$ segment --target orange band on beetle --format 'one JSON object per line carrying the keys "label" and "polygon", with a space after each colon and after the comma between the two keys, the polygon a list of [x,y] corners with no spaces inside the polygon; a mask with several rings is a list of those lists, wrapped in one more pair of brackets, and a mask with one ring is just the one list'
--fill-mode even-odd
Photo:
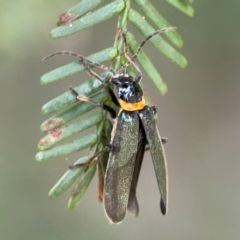
{"label": "orange band on beetle", "polygon": [[143,96],[142,99],[140,102],[134,103],[128,103],[122,100],[123,99],[118,99],[119,101],[119,103],[122,109],[127,111],[131,111],[142,110],[145,106],[145,100]]}

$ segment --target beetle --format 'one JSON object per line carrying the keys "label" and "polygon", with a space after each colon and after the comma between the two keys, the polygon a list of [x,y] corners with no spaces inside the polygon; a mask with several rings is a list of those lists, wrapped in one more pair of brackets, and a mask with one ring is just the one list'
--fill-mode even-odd
{"label": "beetle", "polygon": [[[103,103],[99,103],[90,98],[77,93],[73,88],[69,88],[77,98],[82,101],[90,102],[109,112],[112,118],[116,118],[111,135],[111,141],[102,151],[98,152],[88,160],[86,164],[92,163],[97,157],[105,152],[109,152],[109,157],[104,182],[104,201],[105,211],[112,223],[119,223],[124,219],[127,209],[137,216],[139,211],[138,202],[136,196],[136,188],[143,159],[146,148],[150,150],[160,193],[161,197],[160,202],[160,208],[163,215],[167,214],[168,192],[167,163],[163,144],[168,140],[161,138],[158,129],[155,118],[157,111],[156,106],[148,106],[145,101],[140,83],[142,76],[141,71],[135,60],[145,43],[153,36],[160,33],[175,29],[175,27],[160,29],[148,36],[140,45],[136,53],[131,57],[128,53],[128,49],[126,33],[122,33],[124,44],[124,54],[128,61],[122,67],[119,73],[108,67],[91,61],[79,54],[67,51],[57,52],[44,58],[44,60],[58,54],[68,54],[77,57],[81,63],[85,66],[89,74],[101,81],[108,92],[113,102],[121,108],[118,115],[113,108]],[[89,67],[90,64],[113,73],[110,82],[116,86],[117,97],[109,86],[94,72]],[[137,76],[133,77],[126,74],[126,69],[131,63],[137,71]],[[68,167],[73,168],[84,166],[83,164],[77,164]]]}

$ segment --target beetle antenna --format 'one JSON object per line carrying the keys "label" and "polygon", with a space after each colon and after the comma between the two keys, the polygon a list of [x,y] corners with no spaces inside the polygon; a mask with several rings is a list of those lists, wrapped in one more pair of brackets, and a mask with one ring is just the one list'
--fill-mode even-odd
{"label": "beetle antenna", "polygon": [[98,74],[91,70],[86,62],[82,60],[78,60],[79,62],[79,63],[83,64],[87,71],[89,75],[97,79],[106,87],[107,85],[106,84],[101,78]]}
{"label": "beetle antenna", "polygon": [[[138,74],[138,75],[142,75],[142,73],[137,63],[133,60],[132,59],[132,58],[129,53],[129,49],[128,47],[126,33],[124,32],[122,32],[122,34],[124,45],[124,54],[130,64],[134,64],[133,65],[135,68]],[[128,65],[124,64],[126,65],[123,65],[122,69],[126,69],[124,70],[126,71]]]}
{"label": "beetle antenna", "polygon": [[91,65],[93,65],[99,68],[110,72],[114,74],[112,75],[116,75],[116,72],[111,68],[104,65],[100,64],[97,63],[87,59],[87,58],[80,54],[74,52],[68,51],[58,51],[60,52],[56,52],[49,55],[43,58],[42,61],[44,61],[50,58],[55,56],[56,55],[70,55],[76,57],[81,61],[79,62],[85,62]]}

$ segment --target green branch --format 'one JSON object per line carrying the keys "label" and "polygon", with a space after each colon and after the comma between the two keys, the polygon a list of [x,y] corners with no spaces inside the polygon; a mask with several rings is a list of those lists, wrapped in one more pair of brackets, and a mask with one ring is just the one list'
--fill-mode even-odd
{"label": "green branch", "polygon": [[[42,114],[55,114],[41,124],[41,130],[47,134],[39,142],[38,147],[40,151],[36,156],[37,161],[42,162],[47,161],[62,156],[66,156],[74,152],[87,148],[92,148],[90,154],[77,160],[76,163],[83,163],[87,162],[88,158],[104,148],[111,138],[112,124],[106,112],[100,109],[95,113],[88,115],[86,114],[97,106],[90,103],[81,102],[70,92],[68,91],[46,103],[42,108]],[[173,26],[163,17],[149,0],[133,0],[139,8],[139,10],[131,8],[131,0],[115,0],[110,3],[99,8],[98,7],[105,0],[82,0],[79,4],[69,9],[66,13],[62,14],[58,22],[58,27],[53,29],[50,34],[52,38],[60,38],[65,37],[96,25],[113,17],[118,15],[118,21],[116,24],[116,34],[113,46],[88,56],[89,60],[102,64],[110,61],[114,70],[117,72],[126,61],[123,51],[123,40],[121,36],[121,32],[127,32],[127,40],[130,51],[133,55],[139,46],[139,44],[132,33],[128,32],[128,23],[130,22],[136,30],[145,37],[151,34],[157,29]],[[76,169],[68,170],[66,172],[49,192],[49,197],[53,199],[58,197],[62,194],[79,178],[78,182],[71,194],[68,206],[71,209],[77,208],[96,171],[96,164],[86,164],[85,166]],[[180,48],[184,45],[181,37],[177,31],[171,31],[164,33],[168,41],[164,40],[163,36],[154,36],[150,41],[155,48],[174,63],[183,68],[187,66],[187,60],[174,46]],[[166,94],[167,90],[167,86],[159,72],[160,67],[155,67],[145,52],[141,51],[136,60],[148,77],[155,85],[161,94]],[[115,106],[110,100],[100,81],[96,79],[91,79],[74,88],[79,93],[86,96],[89,96],[98,102],[103,102],[112,106]],[[52,70],[41,77],[41,84],[48,84],[59,80],[85,70],[85,66],[76,61]],[[192,0],[188,4],[186,0],[166,0],[172,5],[189,16],[193,16],[194,11],[191,5]],[[108,158],[108,152],[98,157],[99,163],[99,180],[102,184]],[[100,76],[107,84],[112,73],[104,72]],[[95,133],[88,135],[81,134],[83,131],[95,126]],[[79,138],[71,142],[61,143],[62,140],[66,141],[77,133]],[[127,70],[129,74],[135,75],[135,69],[130,65]],[[99,199],[101,199],[101,187],[99,187]],[[142,12],[146,18],[142,18]],[[81,119],[76,120],[79,116]]]}

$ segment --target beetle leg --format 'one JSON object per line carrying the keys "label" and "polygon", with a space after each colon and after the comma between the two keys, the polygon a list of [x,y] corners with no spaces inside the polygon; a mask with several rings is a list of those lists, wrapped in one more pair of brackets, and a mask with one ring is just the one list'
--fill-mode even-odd
{"label": "beetle leg", "polygon": [[116,118],[117,116],[117,114],[113,108],[103,103],[101,103],[97,102],[90,98],[81,94],[77,93],[76,90],[74,90],[71,86],[70,88],[71,92],[78,98],[76,99],[82,100],[80,101],[90,102],[95,105],[109,112],[112,118]]}
{"label": "beetle leg", "polygon": [[104,149],[96,153],[85,162],[86,163],[81,163],[73,165],[69,165],[68,167],[69,169],[73,169],[78,168],[84,166],[89,166],[91,164],[96,163],[94,164],[98,163],[98,161],[97,157],[106,152],[110,152],[111,148],[111,144],[107,144],[104,148]]}

